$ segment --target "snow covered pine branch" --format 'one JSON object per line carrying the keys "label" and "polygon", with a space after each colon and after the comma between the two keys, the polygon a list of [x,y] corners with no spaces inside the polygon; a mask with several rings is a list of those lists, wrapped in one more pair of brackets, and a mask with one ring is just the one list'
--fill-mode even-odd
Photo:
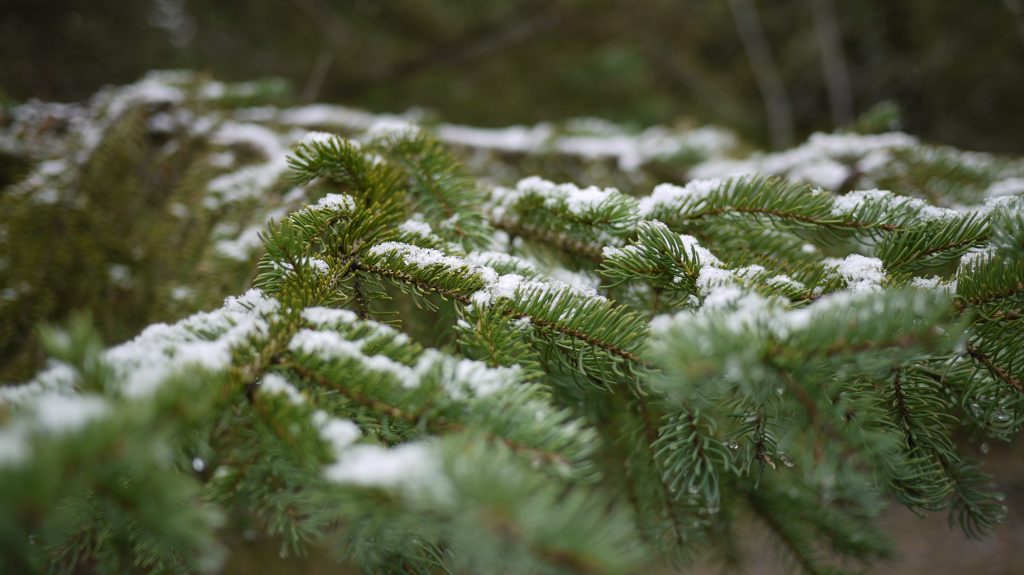
{"label": "snow covered pine branch", "polygon": [[[209,185],[173,217],[207,222],[197,245],[211,246],[194,264],[228,271],[261,253],[252,290],[173,324],[155,323],[124,343],[105,349],[87,320],[40,332],[51,362],[27,383],[0,388],[0,499],[4,572],[217,572],[236,533],[258,534],[288,557],[323,548],[369,572],[641,573],[660,565],[678,565],[710,549],[736,560],[735,534],[749,521],[760,522],[777,537],[783,557],[805,573],[822,573],[887,557],[894,551],[877,520],[891,499],[920,513],[942,510],[971,538],[996,529],[1007,511],[962,441],[1010,441],[1024,422],[1024,201],[1016,165],[925,147],[909,136],[822,135],[789,152],[740,160],[713,157],[698,164],[686,185],[660,184],[649,195],[527,177],[508,187],[476,180],[428,129],[319,106],[239,121],[230,110],[190,138],[212,142]],[[652,132],[637,138],[556,139],[551,152],[613,160],[622,171],[635,171],[676,141]],[[4,201],[43,209],[87,187],[67,168],[92,156],[41,166]],[[434,131],[456,147],[526,153],[530,134],[440,126]],[[153,80],[100,106],[113,125],[139,101],[179,105],[183,89]],[[916,175],[949,162],[967,163],[977,178],[936,204]],[[238,142],[265,155],[264,161],[238,166],[228,157]],[[295,126],[329,128],[341,118],[349,138],[322,132],[288,134]],[[213,224],[235,210],[249,219]],[[902,183],[891,191],[850,187]],[[176,291],[174,302],[200,296]]]}

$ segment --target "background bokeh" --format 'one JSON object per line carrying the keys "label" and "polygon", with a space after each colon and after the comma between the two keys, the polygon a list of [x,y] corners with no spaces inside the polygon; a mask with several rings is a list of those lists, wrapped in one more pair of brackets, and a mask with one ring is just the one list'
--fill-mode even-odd
{"label": "background bokeh", "polygon": [[882,101],[894,101],[902,111],[903,128],[921,137],[966,148],[1010,153],[1024,151],[1024,0],[545,0],[93,0],[0,0],[0,98],[18,101],[33,97],[57,101],[83,99],[104,84],[131,82],[153,68],[193,68],[227,81],[272,76],[288,79],[298,100],[338,101],[380,111],[402,111],[412,106],[427,107],[449,121],[482,125],[525,123],[575,116],[594,116],[641,125],[691,120],[730,127],[757,145],[782,146],[815,130],[829,130]]}

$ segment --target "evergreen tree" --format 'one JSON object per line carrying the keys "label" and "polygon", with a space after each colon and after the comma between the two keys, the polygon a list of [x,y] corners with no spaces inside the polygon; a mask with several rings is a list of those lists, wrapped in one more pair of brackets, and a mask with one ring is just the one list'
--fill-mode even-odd
{"label": "evergreen tree", "polygon": [[[708,549],[737,562],[736,529],[753,518],[774,533],[785,560],[807,574],[855,568],[894,553],[877,520],[890,498],[920,513],[942,510],[970,537],[987,536],[1006,515],[999,495],[962,443],[1011,439],[1024,421],[1024,318],[1024,204],[1019,163],[926,146],[905,135],[821,134],[795,150],[746,160],[679,158],[684,146],[622,148],[622,133],[596,155],[572,133],[545,136],[548,155],[617,168],[638,182],[675,157],[690,183],[659,185],[648,195],[527,177],[508,187],[473,178],[435,134],[471,154],[524,153],[490,131],[426,130],[393,119],[373,122],[339,109],[239,110],[218,100],[225,92],[152,80],[98,98],[90,118],[105,129],[102,141],[71,140],[63,159],[37,162],[4,199],[12,208],[4,241],[16,248],[39,217],[84,222],[88,234],[109,225],[114,235],[135,229],[153,245],[133,268],[148,279],[135,293],[144,301],[191,282],[242,282],[254,224],[262,249],[250,291],[172,324],[153,323],[133,339],[107,349],[86,317],[38,334],[51,362],[26,384],[0,388],[0,544],[3,572],[209,572],[220,566],[228,533],[258,532],[277,541],[286,556],[326,546],[370,573],[624,573],[683,564]],[[289,125],[328,126],[340,116],[360,126],[310,133],[289,150]],[[183,200],[180,226],[132,220]],[[6,285],[17,285],[40,246],[6,264]],[[226,150],[253,155],[239,165],[222,157]],[[170,167],[159,177],[142,170],[154,162]],[[127,236],[95,239],[102,245],[124,245]],[[105,182],[129,191],[92,191]],[[224,239],[227,213],[237,237]],[[488,132],[490,147],[467,137]],[[121,174],[156,180],[148,186]],[[215,285],[194,285],[210,297]]]}

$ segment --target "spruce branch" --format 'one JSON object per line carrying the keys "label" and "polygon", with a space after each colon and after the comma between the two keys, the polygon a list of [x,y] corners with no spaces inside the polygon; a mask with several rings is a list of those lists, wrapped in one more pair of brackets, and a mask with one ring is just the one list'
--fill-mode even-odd
{"label": "spruce branch", "polygon": [[[0,388],[0,504],[14,520],[0,536],[14,570],[75,569],[195,572],[218,556],[218,542],[242,524],[290,555],[334,544],[363,570],[407,572],[628,573],[681,563],[705,545],[736,555],[735,535],[749,516],[766,523],[797,568],[820,573],[889,556],[878,515],[890,499],[918,513],[949,508],[951,521],[972,537],[990,533],[1007,514],[999,496],[960,444],[962,427],[979,441],[1010,440],[1024,426],[1021,167],[1012,161],[926,145],[905,134],[819,134],[794,150],[737,160],[715,156],[726,144],[689,145],[688,135],[656,128],[639,134],[575,126],[487,129],[439,124],[435,130],[334,106],[300,107],[262,116],[235,110],[205,82],[153,78],[130,89],[96,97],[82,117],[64,107],[47,109],[69,125],[58,160],[31,151],[28,177],[0,197],[10,222],[0,240],[5,257],[0,348],[7,351],[32,323],[91,290],[101,293],[99,324],[143,307],[110,308],[124,298],[176,300],[115,337],[127,342],[106,350],[85,322],[39,332],[53,363],[26,385]],[[214,104],[223,121],[182,138],[159,132],[155,114],[191,108],[197,102]],[[617,182],[624,191],[527,177],[522,156],[542,151],[570,180]],[[444,143],[457,142],[491,178],[519,182],[507,188],[475,180]],[[626,188],[686,169],[695,179],[684,185],[661,184],[645,197]],[[73,231],[75,249],[31,239],[54,227]],[[246,280],[256,257],[255,290],[216,304],[223,291]],[[209,310],[126,337],[155,317],[182,316],[200,307]],[[323,133],[296,134],[294,126],[336,127],[361,142]],[[80,291],[50,272],[72,260]],[[98,288],[91,278],[114,260],[118,261]],[[28,129],[19,115],[0,137]],[[129,224],[152,221],[153,240]],[[246,89],[225,85],[218,90],[235,99]]]}
{"label": "spruce branch", "polygon": [[992,375],[1008,385],[1010,385],[1020,393],[1024,394],[1024,384],[1018,379],[1001,367],[993,362],[991,358],[986,354],[973,345],[967,344],[966,349],[969,356],[976,361],[980,362]]}

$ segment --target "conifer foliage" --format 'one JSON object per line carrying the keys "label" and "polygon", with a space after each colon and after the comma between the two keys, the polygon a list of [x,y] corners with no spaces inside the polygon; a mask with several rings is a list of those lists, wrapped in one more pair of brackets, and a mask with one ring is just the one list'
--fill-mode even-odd
{"label": "conifer foliage", "polygon": [[[630,573],[683,564],[710,548],[735,561],[737,530],[756,520],[777,537],[783,560],[806,573],[829,573],[888,557],[894,552],[876,520],[891,499],[918,512],[942,511],[969,537],[985,537],[1004,519],[1002,498],[963,447],[965,441],[1010,440],[1024,423],[1024,204],[1012,167],[927,150],[904,136],[819,135],[817,147],[743,161],[708,160],[691,171],[704,177],[638,194],[527,177],[509,188],[474,178],[432,132],[392,120],[355,137],[316,132],[285,149],[265,126],[226,123],[208,139],[223,143],[240,134],[262,145],[268,158],[213,177],[203,205],[213,214],[233,202],[295,187],[303,199],[269,214],[251,290],[173,324],[155,323],[127,342],[108,349],[85,318],[40,333],[51,362],[27,384],[0,388],[0,550],[3,572],[216,572],[224,559],[226,534],[250,531],[274,541],[288,557],[327,547],[370,573]],[[978,174],[968,179],[943,167],[958,161]],[[861,182],[892,184],[892,192],[854,189]]]}

